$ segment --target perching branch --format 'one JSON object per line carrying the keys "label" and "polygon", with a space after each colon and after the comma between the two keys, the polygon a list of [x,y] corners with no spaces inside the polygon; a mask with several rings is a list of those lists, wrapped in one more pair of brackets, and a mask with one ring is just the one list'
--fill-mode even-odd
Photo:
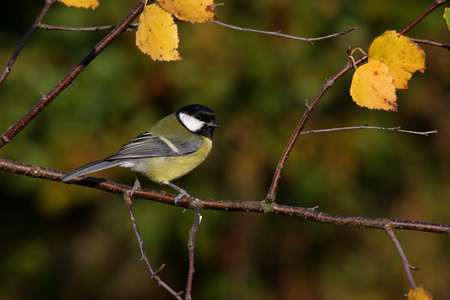
{"label": "perching branch", "polygon": [[[189,198],[183,197],[178,202],[178,206],[191,209],[197,206],[203,209],[235,211],[273,214],[297,217],[318,222],[335,225],[369,228],[373,228],[385,230],[386,224],[391,224],[393,229],[397,229],[450,234],[450,225],[423,222],[417,221],[355,217],[339,216],[318,211],[314,208],[292,207],[264,201],[213,200],[213,199]],[[43,167],[21,163],[2,158],[0,158],[0,170],[36,178],[40,178],[48,180],[59,181],[65,173],[60,171],[49,169]],[[131,191],[132,187],[98,178],[92,177],[85,177],[81,181],[70,183],[97,189],[116,194],[123,194]],[[168,204],[175,205],[174,201],[176,195],[169,194],[163,191],[157,191],[145,189],[137,189],[133,195],[139,198],[146,199]]]}

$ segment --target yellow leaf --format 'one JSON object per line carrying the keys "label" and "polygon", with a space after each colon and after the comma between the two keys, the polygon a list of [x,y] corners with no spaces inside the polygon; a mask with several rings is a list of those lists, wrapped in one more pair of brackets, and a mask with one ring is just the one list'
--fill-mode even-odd
{"label": "yellow leaf", "polygon": [[86,9],[90,8],[94,9],[99,5],[99,1],[97,0],[57,0],[60,2],[70,7],[71,6],[73,6],[79,8],[86,8]]}
{"label": "yellow leaf", "polygon": [[181,60],[181,58],[177,50],[179,41],[178,34],[178,29],[173,19],[172,15],[165,11],[155,4],[152,4],[145,7],[143,13],[141,13],[139,27],[136,33],[136,44],[143,53],[149,55],[154,60],[166,61]]}
{"label": "yellow leaf", "polygon": [[374,60],[357,68],[353,76],[350,93],[354,101],[360,106],[372,109],[378,109],[396,111],[397,109],[394,81],[388,67],[384,63]]}
{"label": "yellow leaf", "polygon": [[158,0],[158,1],[163,9],[177,17],[178,19],[191,22],[192,23],[202,23],[214,21],[217,18],[214,11],[214,5],[213,0]]}
{"label": "yellow leaf", "polygon": [[447,7],[446,9],[445,7],[444,14],[443,16],[446,21],[447,26],[450,31],[450,8]]}
{"label": "yellow leaf", "polygon": [[427,293],[425,289],[421,286],[420,286],[413,290],[411,288],[408,294],[408,300],[431,300],[433,299],[432,296]]}
{"label": "yellow leaf", "polygon": [[368,52],[369,58],[369,62],[374,59],[381,61],[387,65],[390,69],[391,73],[394,78],[394,84],[397,89],[408,89],[408,81],[414,72],[419,71],[424,72],[425,68],[425,53],[416,43],[412,42],[410,38],[399,34],[394,31],[386,31],[385,33],[374,40],[371,45]]}

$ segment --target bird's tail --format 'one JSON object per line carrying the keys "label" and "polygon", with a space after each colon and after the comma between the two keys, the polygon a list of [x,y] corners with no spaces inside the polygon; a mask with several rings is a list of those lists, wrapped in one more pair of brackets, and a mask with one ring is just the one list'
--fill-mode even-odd
{"label": "bird's tail", "polygon": [[82,166],[65,174],[61,179],[62,182],[66,182],[79,176],[98,171],[116,166],[120,164],[122,162],[119,160],[108,161],[104,160],[98,160],[100,161],[95,161]]}

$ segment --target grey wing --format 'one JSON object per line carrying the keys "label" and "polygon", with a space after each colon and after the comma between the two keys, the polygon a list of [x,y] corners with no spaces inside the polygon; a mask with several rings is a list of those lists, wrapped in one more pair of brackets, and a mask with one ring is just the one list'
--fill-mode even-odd
{"label": "grey wing", "polygon": [[121,148],[117,153],[105,159],[107,161],[119,159],[136,159],[150,157],[177,156],[181,156],[190,154],[198,150],[202,143],[203,142],[201,138],[195,135],[184,142],[176,141],[167,137],[162,137],[145,132],[124,145]]}

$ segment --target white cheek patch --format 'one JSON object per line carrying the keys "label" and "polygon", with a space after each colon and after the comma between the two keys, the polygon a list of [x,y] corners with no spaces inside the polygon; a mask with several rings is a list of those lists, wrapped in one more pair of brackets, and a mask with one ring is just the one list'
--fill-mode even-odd
{"label": "white cheek patch", "polygon": [[195,132],[199,130],[204,126],[205,122],[199,120],[194,117],[191,116],[184,113],[180,113],[179,117],[184,126],[190,131],[193,132]]}

